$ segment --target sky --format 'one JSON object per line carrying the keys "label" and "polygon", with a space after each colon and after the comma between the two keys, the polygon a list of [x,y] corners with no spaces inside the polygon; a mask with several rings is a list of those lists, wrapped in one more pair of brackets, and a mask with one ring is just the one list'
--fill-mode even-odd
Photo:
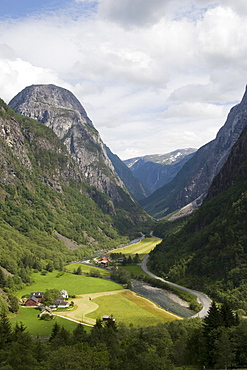
{"label": "sky", "polygon": [[106,145],[123,160],[149,154],[162,154],[184,148],[197,148],[214,139],[219,129],[224,123],[231,107],[237,104],[243,96],[247,82],[247,0],[25,0],[0,0],[0,97],[7,103],[25,87],[34,84],[54,84],[72,91],[82,104]]}

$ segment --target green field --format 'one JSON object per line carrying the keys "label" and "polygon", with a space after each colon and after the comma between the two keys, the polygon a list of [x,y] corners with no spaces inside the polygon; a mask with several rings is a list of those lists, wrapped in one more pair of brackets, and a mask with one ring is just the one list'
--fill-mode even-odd
{"label": "green field", "polygon": [[118,323],[123,322],[127,325],[133,324],[135,326],[147,326],[162,323],[176,319],[177,317],[160,308],[152,302],[128,290],[112,295],[102,296],[94,299],[93,301],[99,306],[98,309],[85,316],[95,319],[100,318],[105,314],[111,315],[115,318]]}
{"label": "green field", "polygon": [[30,276],[34,282],[30,285],[15,293],[18,298],[20,298],[24,295],[28,295],[32,292],[38,291],[45,292],[46,289],[56,289],[60,290],[64,289],[68,291],[69,295],[77,295],[91,293],[112,291],[113,290],[120,290],[124,288],[122,286],[112,281],[101,278],[88,277],[83,275],[77,275],[65,272],[61,277],[58,271],[54,271],[42,276],[40,273],[34,273]]}
{"label": "green field", "polygon": [[126,266],[119,266],[121,267],[118,267],[126,270],[133,274],[135,276],[149,276],[142,270],[141,266],[137,265],[128,265]]}
{"label": "green field", "polygon": [[73,263],[65,266],[65,269],[68,271],[73,272],[73,271],[78,269],[78,267],[81,267],[83,275],[84,274],[90,274],[91,270],[96,270],[103,276],[109,276],[110,274],[111,273],[107,270],[102,268],[95,267],[90,265],[79,263]]}
{"label": "green field", "polygon": [[162,241],[161,239],[152,237],[153,238],[145,238],[143,239],[139,242],[135,244],[125,247],[112,250],[111,253],[121,253],[128,256],[130,255],[133,258],[137,252],[138,253],[141,260]]}
{"label": "green field", "polygon": [[37,317],[40,312],[37,308],[27,307],[20,307],[19,314],[14,317],[10,319],[10,322],[14,327],[16,323],[22,322],[27,328],[27,330],[32,336],[39,337],[48,338],[51,334],[52,328],[55,322],[62,326],[66,329],[70,331],[74,330],[78,323],[76,323],[56,316],[54,320],[48,321],[41,320]]}

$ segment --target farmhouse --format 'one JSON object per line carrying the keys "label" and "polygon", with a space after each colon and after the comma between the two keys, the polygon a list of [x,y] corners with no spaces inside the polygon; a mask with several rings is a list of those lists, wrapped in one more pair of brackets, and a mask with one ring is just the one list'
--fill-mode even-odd
{"label": "farmhouse", "polygon": [[38,306],[41,302],[44,295],[44,293],[40,292],[34,292],[30,293],[30,296],[25,303],[25,306]]}
{"label": "farmhouse", "polygon": [[69,306],[69,302],[67,302],[62,298],[59,298],[55,299],[50,307],[51,309],[64,308],[68,308]]}
{"label": "farmhouse", "polygon": [[31,293],[30,294],[30,298],[34,296],[36,299],[37,297],[39,304],[41,302],[44,295],[44,293],[42,292],[33,292]]}
{"label": "farmhouse", "polygon": [[63,290],[60,291],[61,295],[64,299],[68,299],[69,297],[68,291],[67,291],[63,289]]}
{"label": "farmhouse", "polygon": [[114,323],[116,320],[116,319],[110,315],[103,315],[102,319],[103,321],[107,321],[112,320]]}
{"label": "farmhouse", "polygon": [[38,306],[39,302],[37,298],[35,296],[31,296],[25,303],[25,306],[31,307],[34,306]]}
{"label": "farmhouse", "polygon": [[107,265],[108,267],[109,261],[109,257],[108,256],[104,256],[97,262],[100,264],[106,267]]}

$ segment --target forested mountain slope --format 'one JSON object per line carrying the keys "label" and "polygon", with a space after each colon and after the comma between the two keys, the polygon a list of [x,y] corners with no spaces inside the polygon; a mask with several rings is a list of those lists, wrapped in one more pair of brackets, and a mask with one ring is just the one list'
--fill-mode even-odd
{"label": "forested mountain slope", "polygon": [[247,126],[232,149],[227,161],[219,173],[215,178],[209,190],[208,195],[197,212],[189,218],[185,226],[178,232],[167,238],[151,252],[150,265],[153,270],[162,275],[168,276],[173,281],[189,285],[194,288],[201,289],[219,300],[227,299],[235,309],[239,307],[247,310],[247,236],[246,232],[247,228]]}
{"label": "forested mountain slope", "polygon": [[[71,156],[66,147],[52,130],[42,123],[13,112],[2,100],[0,106],[0,262],[0,266],[5,268],[13,277],[9,275],[5,282],[0,282],[0,287],[6,283],[10,289],[28,281],[29,268],[44,269],[60,268],[66,262],[89,254],[97,249],[107,248],[127,240],[135,235],[135,229],[139,231],[148,219],[145,213],[135,204],[126,191],[121,190],[122,201],[112,206],[112,199],[86,182],[78,164]],[[60,234],[74,241],[76,246],[71,251],[59,238]]]}
{"label": "forested mountain slope", "polygon": [[218,173],[225,162],[230,152],[232,147],[237,140],[247,123],[247,93],[246,91],[240,103],[232,108],[223,127],[219,131],[215,139],[199,149],[191,159],[187,161],[172,181],[156,191],[147,198],[140,201],[140,203],[148,213],[157,218],[161,218],[170,213],[198,199],[198,205],[204,199],[211,184],[216,174]]}

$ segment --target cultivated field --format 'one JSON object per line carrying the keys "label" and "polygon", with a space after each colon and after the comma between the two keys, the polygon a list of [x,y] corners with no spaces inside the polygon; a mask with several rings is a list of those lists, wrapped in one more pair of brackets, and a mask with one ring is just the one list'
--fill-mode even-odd
{"label": "cultivated field", "polygon": [[[87,324],[94,325],[97,318],[101,319],[103,315],[112,315],[118,322],[122,322],[127,325],[142,326],[148,326],[180,318],[164,310],[151,301],[129,290],[125,290],[122,286],[114,282],[104,278],[89,277],[84,275],[78,275],[66,272],[63,273],[56,271],[43,275],[36,273],[32,274],[33,283],[26,287],[16,293],[16,297],[28,296],[31,292],[38,291],[43,291],[54,288],[60,290],[64,289],[68,291],[71,296],[75,294],[76,298],[71,298],[74,303],[74,308],[70,310],[57,311],[53,312],[63,317],[55,317],[56,321],[70,330],[74,329],[78,322],[83,322]],[[55,320],[47,322],[37,318],[39,311],[35,308],[25,308],[20,308],[20,314],[10,319],[13,324],[22,321],[27,327],[29,332],[33,335],[49,337]],[[137,252],[141,259],[160,242],[160,239],[154,238],[145,238],[141,242],[127,247],[114,250],[116,252],[120,252],[134,257]],[[89,273],[93,267],[77,263],[66,266],[67,270],[72,271],[81,266],[83,273]],[[110,273],[105,270],[99,269],[102,276]],[[139,265],[134,267],[140,269]],[[75,320],[76,322],[70,321]]]}
{"label": "cultivated field", "polygon": [[157,245],[162,241],[161,239],[152,237],[153,238],[145,238],[143,239],[139,242],[135,244],[125,247],[112,250],[111,253],[120,253],[124,254],[128,256],[130,255],[133,258],[137,252],[138,253],[141,260]]}

